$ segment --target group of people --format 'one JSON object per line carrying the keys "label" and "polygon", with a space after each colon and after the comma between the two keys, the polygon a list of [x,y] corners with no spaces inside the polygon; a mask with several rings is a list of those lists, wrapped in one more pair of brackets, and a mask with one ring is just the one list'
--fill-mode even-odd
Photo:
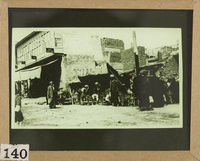
{"label": "group of people", "polygon": [[[146,110],[151,110],[156,107],[162,107],[166,104],[179,103],[179,83],[173,78],[165,81],[158,77],[154,75],[148,75],[148,71],[143,70],[132,80],[133,84],[132,88],[128,87],[124,84],[112,74],[110,77],[110,85],[109,90],[103,91],[99,82],[95,82],[95,84],[90,86],[87,84],[79,88],[72,90],[69,97],[72,99],[72,104],[88,105],[95,104],[101,104],[106,103],[110,105],[117,106],[122,105],[120,106],[129,105],[124,103],[129,98],[126,96],[134,97],[135,105],[139,106],[141,111]],[[54,86],[54,82],[50,81],[50,84],[47,89],[47,101],[51,109],[56,107],[57,97],[57,93]],[[65,98],[62,90],[58,97],[59,98],[61,105]]]}
{"label": "group of people", "polygon": [[[109,89],[105,90],[103,90],[99,82],[95,82],[95,84],[90,86],[86,84],[81,88],[79,88],[72,92],[72,100],[73,104],[87,105],[96,104],[103,104],[117,106],[121,103],[123,106],[123,100],[125,92],[123,92],[125,88],[125,84],[121,85],[120,84],[119,80],[117,80],[115,76],[113,75],[114,74],[110,75],[110,85]],[[119,97],[121,93],[122,95],[121,100]],[[122,86],[124,87],[121,87]]]}
{"label": "group of people", "polygon": [[64,104],[64,103],[67,98],[71,97],[72,103],[73,104],[87,105],[92,104],[98,104],[103,101],[102,100],[101,91],[101,87],[99,83],[97,82],[95,82],[94,88],[90,89],[89,85],[85,85],[81,88],[75,89],[77,90],[73,90],[70,93],[63,90],[62,88],[57,92],[54,85],[53,81],[50,81],[50,83],[48,87],[47,88],[47,104],[49,104],[49,108],[52,109],[52,108],[56,108],[56,104]]}
{"label": "group of people", "polygon": [[101,101],[102,103],[101,86],[99,82],[95,82],[94,86],[90,89],[89,85],[85,84],[82,88],[78,88],[78,89],[73,91],[72,94],[72,103],[74,104],[78,104],[76,103],[83,105],[99,104]]}
{"label": "group of people", "polygon": [[148,71],[142,70],[139,75],[134,78],[133,83],[134,84],[133,88],[133,92],[138,100],[139,102],[140,111],[141,110],[151,110],[156,107],[163,107],[165,103],[166,104],[179,103],[179,84],[176,80],[175,82],[175,78],[170,79],[167,81],[166,82],[162,79],[154,75],[150,76],[148,76]]}
{"label": "group of people", "polygon": [[[125,99],[128,94],[134,97],[136,103],[139,107],[141,111],[147,110],[151,110],[157,107],[162,107],[166,104],[170,104],[179,103],[179,82],[174,79],[176,78],[171,78],[166,81],[154,75],[149,76],[148,71],[142,70],[131,82],[133,83],[132,87],[128,88],[117,79],[114,75],[110,75],[110,85],[109,89],[103,92],[101,86],[99,82],[95,82],[95,84],[90,88],[87,84],[80,88],[72,92],[71,96],[72,100],[72,104],[76,104],[85,105],[105,103],[115,106],[124,105]],[[47,88],[47,103],[50,109],[56,108],[57,99],[59,98],[61,104],[64,100],[63,91],[60,91],[60,96],[58,97],[53,81],[50,81],[49,85]],[[15,100],[15,122],[20,125],[24,118],[21,109],[21,101],[20,90],[17,83],[15,89],[16,87]]]}
{"label": "group of people", "polygon": [[76,103],[83,105],[100,104],[111,105],[115,106],[124,105],[124,99],[126,91],[125,88],[126,90],[125,84],[122,84],[112,73],[110,76],[110,85],[109,89],[105,90],[105,89],[103,90],[99,82],[95,82],[95,84],[90,86],[86,84],[86,85],[73,91],[72,92],[72,100],[73,104],[78,104]]}

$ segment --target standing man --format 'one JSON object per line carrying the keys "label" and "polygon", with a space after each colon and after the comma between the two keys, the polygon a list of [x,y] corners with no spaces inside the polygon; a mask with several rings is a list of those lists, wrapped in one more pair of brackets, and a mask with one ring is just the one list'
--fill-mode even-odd
{"label": "standing man", "polygon": [[111,99],[111,103],[115,105],[113,106],[117,106],[119,102],[118,99],[119,91],[119,87],[118,82],[115,78],[114,80],[114,75],[113,74],[110,76],[111,80],[110,85]]}
{"label": "standing man", "polygon": [[127,91],[126,86],[125,82],[126,84],[126,79],[123,74],[120,75],[122,83],[120,87],[120,92],[121,96],[120,99],[121,97],[120,101],[122,102],[120,102],[121,106],[125,106],[126,102],[126,97]]}
{"label": "standing man", "polygon": [[55,97],[56,99],[55,93],[56,95],[55,88],[53,82],[54,81],[50,81],[50,84],[47,89],[47,97],[50,109],[55,108],[56,108],[55,103]]}

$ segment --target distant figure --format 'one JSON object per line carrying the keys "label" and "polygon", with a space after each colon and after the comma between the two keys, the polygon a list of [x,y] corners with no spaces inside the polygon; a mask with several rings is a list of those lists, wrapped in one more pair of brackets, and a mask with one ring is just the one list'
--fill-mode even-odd
{"label": "distant figure", "polygon": [[122,83],[120,83],[119,89],[120,93],[119,91],[120,95],[119,93],[120,97],[120,103],[118,103],[122,106],[128,105],[127,100],[127,96],[126,98],[127,94],[126,83],[126,79],[124,75],[122,73],[120,76],[120,79]]}
{"label": "distant figure", "polygon": [[173,104],[172,93],[171,88],[170,90],[171,83],[171,79],[168,79],[166,85],[167,83],[167,95],[169,99],[169,104]]}
{"label": "distant figure", "polygon": [[112,93],[108,92],[105,97],[105,101],[106,105],[110,105],[111,101],[111,94]]}
{"label": "distant figure", "polygon": [[55,108],[56,108],[56,104],[55,106],[56,102],[56,93],[55,88],[53,82],[54,81],[50,81],[50,84],[47,89],[47,95],[49,107],[50,109]]}
{"label": "distant figure", "polygon": [[98,103],[97,104],[100,102],[101,96],[101,88],[99,87],[101,87],[99,83],[97,82],[95,82],[95,86],[94,87],[92,97],[93,101],[93,105],[94,104]]}
{"label": "distant figure", "polygon": [[17,83],[15,83],[15,123],[17,123],[20,127],[21,125],[21,124],[24,119],[21,109],[21,98],[20,93],[21,93],[19,89],[19,87]]}
{"label": "distant figure", "polygon": [[64,93],[63,88],[60,88],[58,92],[58,104],[63,105],[65,100],[64,95]]}
{"label": "distant figure", "polygon": [[78,88],[78,92],[77,90],[78,96],[78,103],[81,104],[81,95],[82,93],[81,88]]}
{"label": "distant figure", "polygon": [[165,102],[166,104],[170,104],[171,102],[170,103],[169,91],[168,87],[169,88],[167,81],[164,81],[163,79],[164,87],[164,92],[163,90],[164,94],[163,92],[165,98]]}
{"label": "distant figure", "polygon": [[174,79],[176,78],[172,78],[170,81],[169,91],[170,90],[171,91],[172,101],[174,103],[179,103],[179,82]]}
{"label": "distant figure", "polygon": [[88,104],[88,99],[89,93],[88,95],[89,90],[89,86],[87,85],[85,85],[81,90],[81,104],[83,105]]}
{"label": "distant figure", "polygon": [[18,94],[16,94],[15,99],[15,121],[20,127],[21,125],[21,124],[24,119],[23,115],[21,111],[21,96]]}
{"label": "distant figure", "polygon": [[139,101],[139,106],[141,111],[148,110],[152,110],[151,106],[150,105],[149,99],[150,93],[150,86],[149,79],[147,77],[148,71],[144,70],[142,70],[139,75],[134,78],[134,84],[133,91],[136,97]]}
{"label": "distant figure", "polygon": [[119,87],[118,82],[114,77],[114,75],[112,75],[110,76],[111,80],[110,85],[111,99],[111,103],[115,105],[113,106],[117,106],[119,102],[118,98],[119,94]]}

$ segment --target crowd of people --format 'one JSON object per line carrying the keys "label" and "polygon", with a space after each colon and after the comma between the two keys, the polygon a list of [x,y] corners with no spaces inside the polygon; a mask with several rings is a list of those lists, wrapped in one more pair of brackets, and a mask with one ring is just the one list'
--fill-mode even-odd
{"label": "crowd of people", "polygon": [[[94,85],[90,86],[86,84],[76,89],[72,90],[72,92],[66,92],[61,88],[58,92],[56,89],[53,81],[50,81],[49,85],[47,88],[47,92],[46,101],[50,109],[56,108],[56,104],[64,104],[64,102],[67,98],[71,99],[72,104],[88,105],[92,105],[98,104],[102,105],[125,106],[139,106],[141,111],[148,110],[153,110],[153,108],[163,107],[166,104],[172,104],[179,103],[179,81],[174,78],[168,79],[164,81],[163,79],[154,74],[149,76],[148,71],[142,70],[137,76],[130,80],[129,86],[120,82],[118,78],[114,74],[110,75],[110,83],[109,88],[105,90],[101,86],[100,82],[95,82]],[[21,95],[20,89],[17,83],[15,85],[15,122],[20,125],[24,118],[21,109]]]}
{"label": "crowd of people", "polygon": [[[99,104],[103,105],[124,106],[128,106],[132,105],[135,106],[139,106],[141,111],[146,110],[151,110],[157,107],[162,107],[167,104],[179,103],[179,82],[172,78],[165,81],[161,78],[154,75],[148,75],[148,71],[142,70],[138,76],[134,77],[134,79],[130,80],[131,84],[127,87],[127,85],[120,81],[114,75],[110,75],[110,84],[109,89],[103,90],[99,82],[95,82],[95,84],[90,87],[87,83],[81,87],[72,90],[72,92],[67,95],[63,90],[63,89],[59,91],[58,102],[62,105],[66,97],[71,97],[72,101],[72,104],[89,105]],[[52,108],[51,102],[51,98],[49,104]]]}
{"label": "crowd of people", "polygon": [[134,78],[133,83],[133,92],[135,95],[139,103],[140,110],[151,110],[154,108],[158,107],[162,107],[166,104],[170,104],[179,103],[179,82],[174,79],[176,78],[172,78],[165,81],[163,79],[156,76],[155,77],[155,72],[153,75],[149,76],[148,75],[148,71],[144,70],[142,70],[138,76]]}

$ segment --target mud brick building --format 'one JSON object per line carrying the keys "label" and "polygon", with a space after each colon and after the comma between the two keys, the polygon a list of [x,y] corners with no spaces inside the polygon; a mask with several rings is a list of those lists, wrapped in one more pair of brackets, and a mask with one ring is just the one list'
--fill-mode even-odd
{"label": "mud brick building", "polygon": [[[162,78],[166,81],[169,79],[174,78],[177,80],[179,79],[179,50],[178,45],[175,45],[171,46],[166,46],[150,50],[153,51],[154,51],[154,57],[149,57],[148,60],[148,64],[145,66],[141,68],[143,69],[148,69],[150,74],[150,75],[154,73],[158,76]],[[156,56],[155,52],[156,50],[157,54]],[[147,53],[149,53],[148,51]]]}
{"label": "mud brick building", "polygon": [[101,79],[99,76],[102,75],[107,75],[106,78],[109,79],[109,73],[107,67],[107,62],[116,70],[123,70],[123,66],[121,62],[121,53],[124,49],[124,44],[122,40],[105,38],[101,39],[97,36],[93,35],[88,35],[84,33],[70,32],[46,31],[42,31],[40,32],[33,32],[16,44],[15,60],[15,82],[17,82],[21,85],[22,93],[26,93],[27,97],[34,97],[45,96],[48,84],[52,80],[55,84],[55,86],[58,90],[60,87],[65,88],[69,88],[69,84],[78,83],[84,83],[84,77],[89,76],[96,76],[90,78],[91,81],[102,80],[102,84],[104,83],[105,77]]}
{"label": "mud brick building", "polygon": [[122,40],[109,38],[105,38],[101,39],[102,52],[103,56],[103,60],[111,65],[113,68],[119,72],[123,72],[123,69],[122,58],[121,54],[124,50],[124,42]]}
{"label": "mud brick building", "polygon": [[165,80],[171,79],[172,78],[179,79],[179,52],[177,49],[176,51],[172,51],[167,58],[166,58],[160,61],[164,64],[163,65],[158,71],[161,75],[160,76]]}
{"label": "mud brick building", "polygon": [[[131,47],[130,49],[124,50],[121,54],[122,61],[123,67],[123,71],[126,72],[132,71],[135,70],[135,56],[134,51]],[[138,51],[139,63],[139,67],[143,67],[143,66],[147,65],[147,56],[145,52],[145,47],[141,46],[138,46]]]}

